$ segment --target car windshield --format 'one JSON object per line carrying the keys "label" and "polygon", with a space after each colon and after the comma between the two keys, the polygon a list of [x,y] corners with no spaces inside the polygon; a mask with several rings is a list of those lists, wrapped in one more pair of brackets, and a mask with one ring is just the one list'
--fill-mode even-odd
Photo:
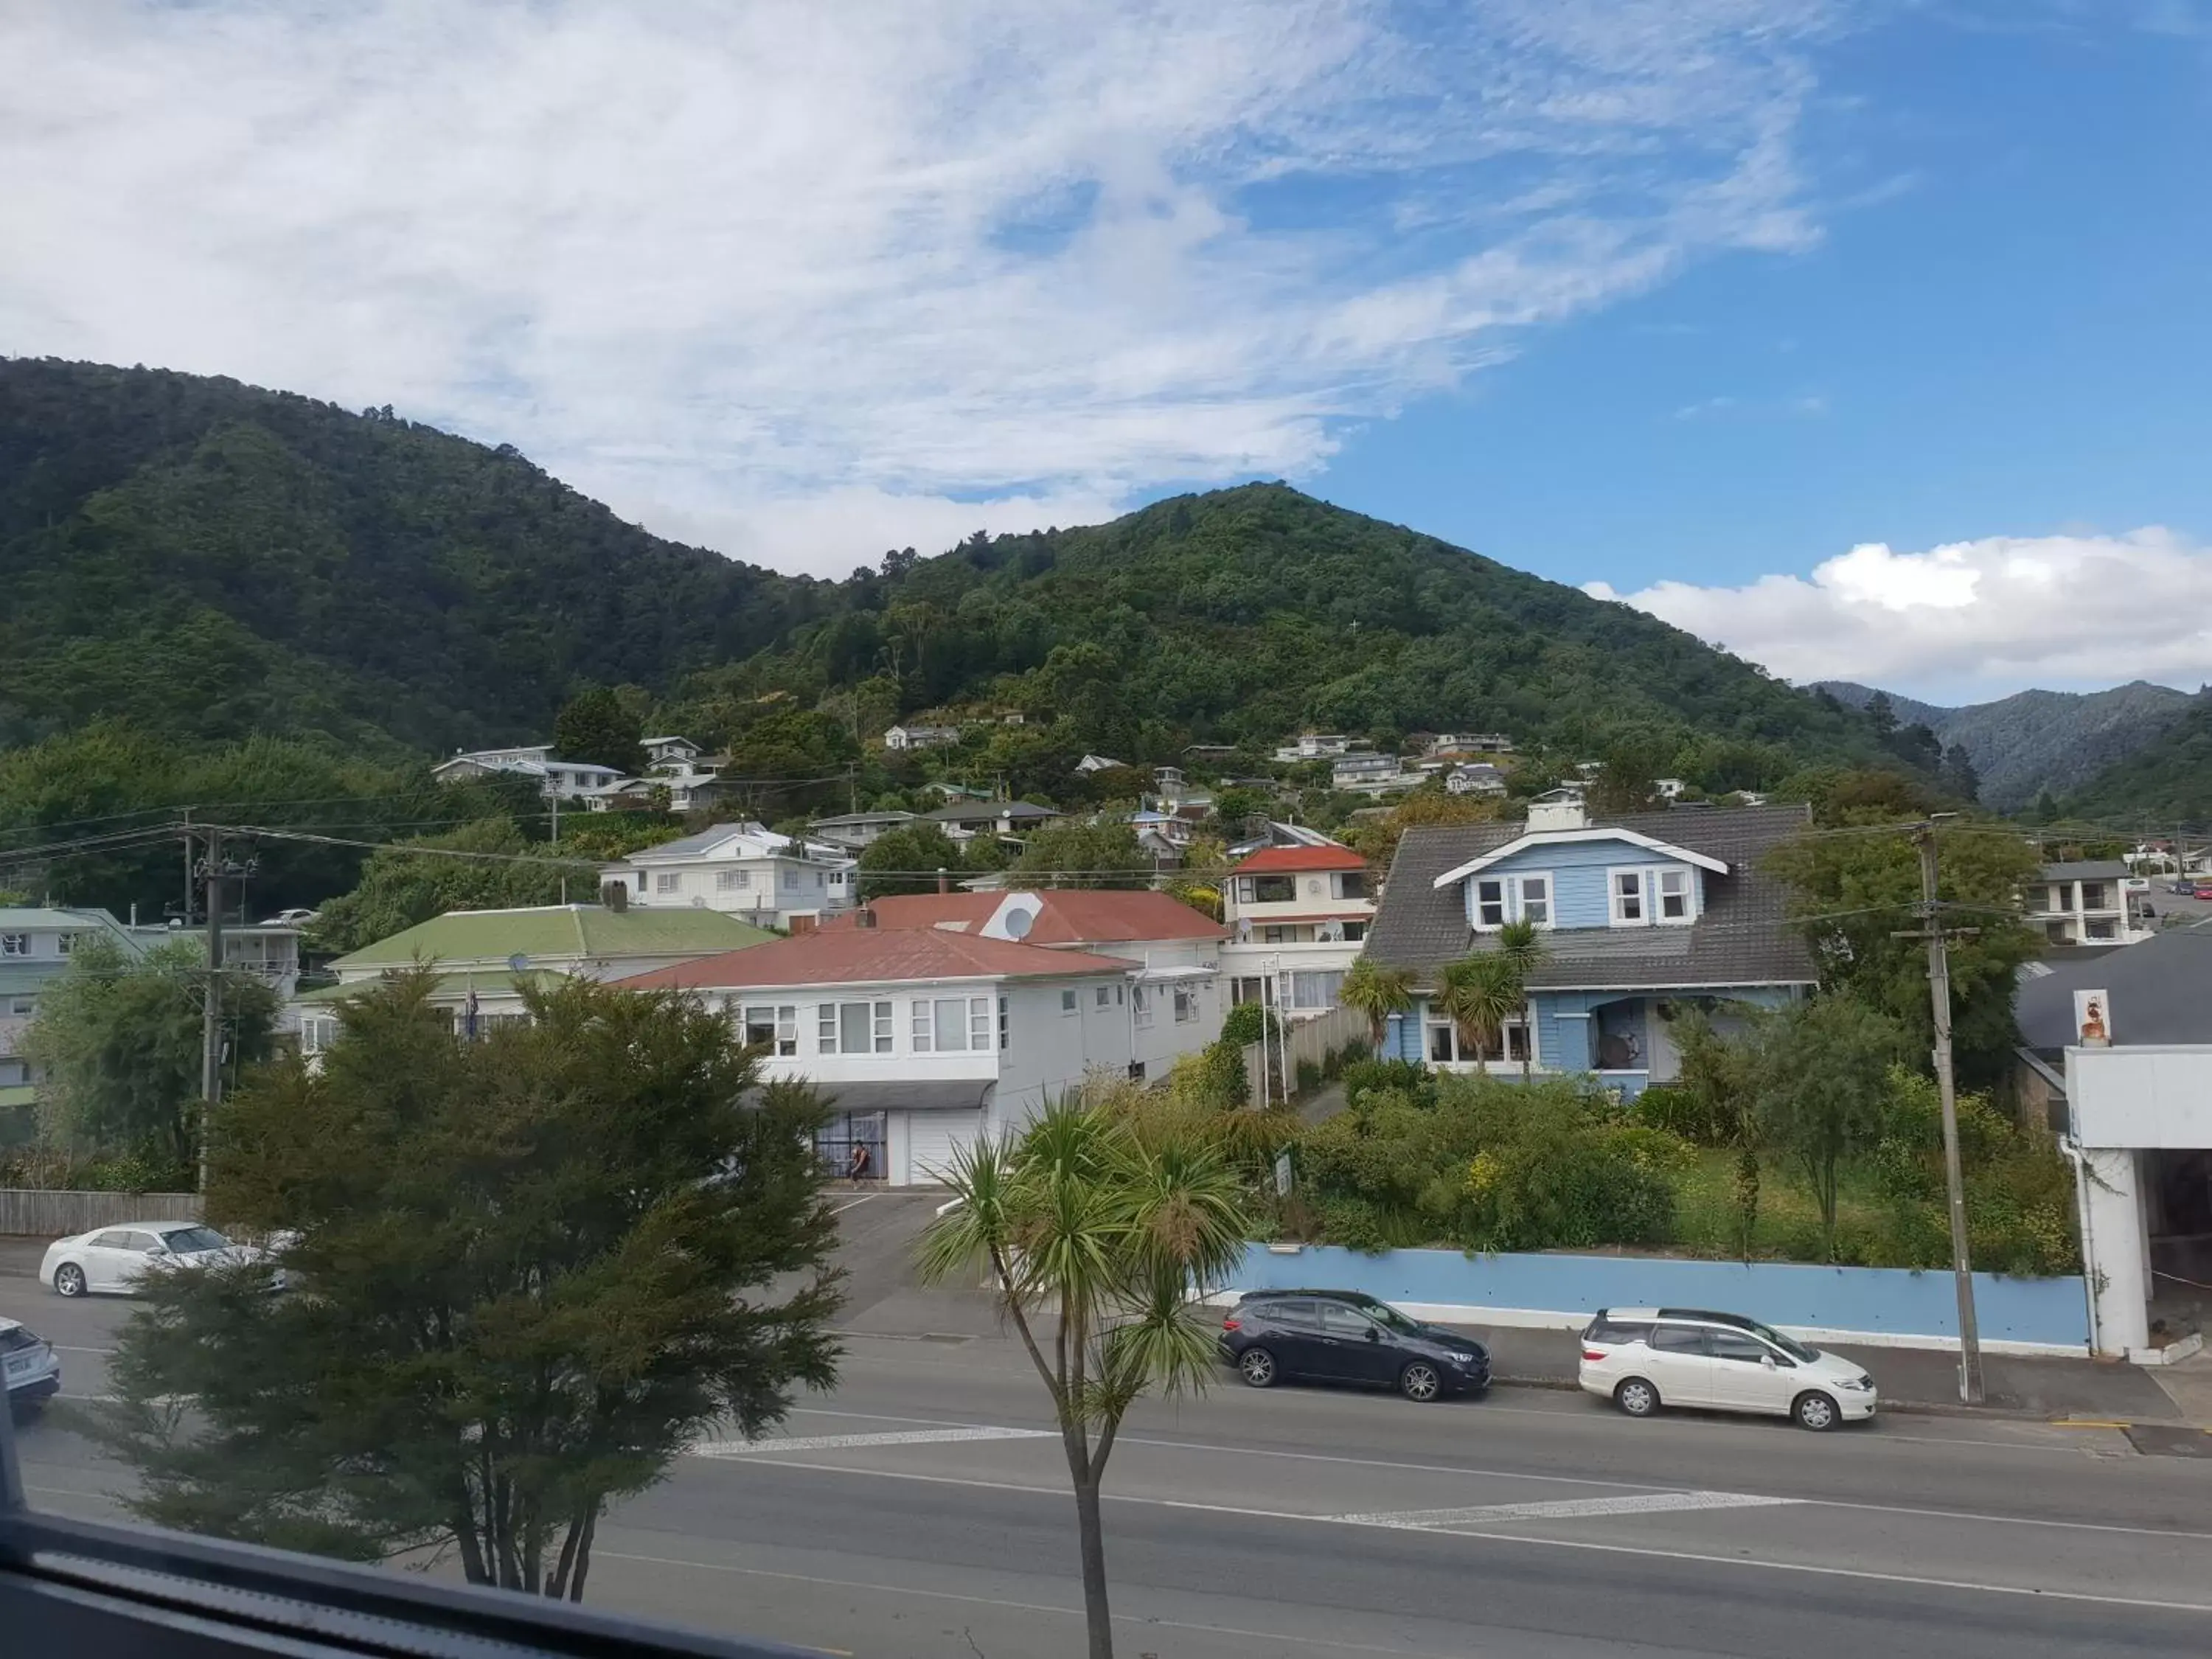
{"label": "car windshield", "polygon": [[196,1226],[173,1231],[162,1235],[162,1242],[168,1250],[176,1255],[229,1248],[232,1241],[211,1228]]}
{"label": "car windshield", "polygon": [[1802,1362],[1809,1363],[1820,1358],[1820,1351],[1794,1340],[1772,1328],[1754,1322],[1748,1322],[1748,1328],[1753,1333],[1793,1358]]}
{"label": "car windshield", "polygon": [[34,1334],[26,1328],[17,1325],[0,1329],[0,1353],[13,1352],[38,1346],[40,1341]]}
{"label": "car windshield", "polygon": [[1387,1304],[1377,1302],[1362,1303],[1362,1310],[1387,1328],[1402,1334],[1417,1334],[1423,1328],[1420,1323]]}

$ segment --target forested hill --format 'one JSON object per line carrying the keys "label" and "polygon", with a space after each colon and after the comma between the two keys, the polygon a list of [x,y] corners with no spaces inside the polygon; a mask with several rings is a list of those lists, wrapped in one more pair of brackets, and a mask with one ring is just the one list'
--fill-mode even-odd
{"label": "forested hill", "polygon": [[2191,699],[2181,719],[2167,725],[2151,742],[2094,777],[2063,804],[2066,815],[2106,823],[2134,824],[2152,830],[2186,824],[2199,834],[2212,827],[2212,689]]}
{"label": "forested hill", "polygon": [[576,679],[666,685],[677,674],[760,649],[831,601],[834,591],[665,542],[624,523],[520,457],[378,413],[363,414],[222,379],[49,361],[0,359],[0,738],[3,745],[110,717],[173,736],[233,739],[252,732],[326,732],[350,744],[382,738],[431,750],[543,733]]}
{"label": "forested hill", "polygon": [[[1018,708],[1029,716],[1036,779],[1092,748],[1135,763],[1170,759],[1191,740],[1269,742],[1304,724],[1383,737],[1424,729],[1499,729],[1559,753],[1598,755],[1623,742],[1710,788],[1765,786],[1803,763],[1879,757],[1873,724],[1644,615],[1273,484],[1173,499],[1102,526],[973,539],[939,558],[888,556],[880,570],[836,584],[788,578],[664,541],[621,521],[520,457],[391,417],[183,374],[32,361],[0,364],[0,744],[76,729],[102,716],[173,738],[222,739],[256,731],[435,749],[547,734],[561,699],[582,681],[641,686],[664,720],[708,744],[738,744],[778,769],[842,764],[835,749],[902,715],[962,703]],[[826,700],[835,717],[798,716]]]}

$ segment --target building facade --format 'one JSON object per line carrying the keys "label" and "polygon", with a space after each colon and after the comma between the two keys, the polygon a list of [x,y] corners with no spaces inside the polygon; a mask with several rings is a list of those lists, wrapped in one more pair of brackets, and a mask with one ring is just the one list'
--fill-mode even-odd
{"label": "building facade", "polygon": [[2154,930],[2142,925],[2136,902],[2126,884],[2133,873],[2123,860],[2051,863],[2041,867],[2039,880],[2027,887],[2023,895],[2027,921],[2052,945],[2131,944],[2148,938]]}
{"label": "building facade", "polygon": [[601,867],[602,889],[621,888],[625,904],[635,908],[701,908],[744,918],[757,926],[793,929],[813,926],[852,905],[856,890],[856,860],[841,848],[781,836],[757,823],[723,825],[635,852]]}
{"label": "building facade", "polygon": [[1222,969],[1233,1004],[1256,1002],[1279,1008],[1290,1018],[1318,1015],[1337,1006],[1343,975],[1360,953],[1376,909],[1371,874],[1364,858],[1341,844],[1326,842],[1317,845],[1271,846],[1253,852],[1232,866],[1223,886],[1224,913],[1230,935],[1222,948]]}

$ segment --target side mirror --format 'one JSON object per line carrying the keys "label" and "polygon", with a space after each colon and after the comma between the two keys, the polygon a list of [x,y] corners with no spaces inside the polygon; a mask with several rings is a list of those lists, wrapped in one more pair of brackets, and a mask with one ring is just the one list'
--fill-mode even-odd
{"label": "side mirror", "polygon": [[1762,1358],[1761,1363],[1764,1369],[1769,1371],[1775,1371],[1778,1368],[1778,1363],[1775,1357],[1770,1354]]}
{"label": "side mirror", "polygon": [[1365,1339],[1370,1342],[1379,1342],[1381,1339],[1381,1331],[1376,1328],[1370,1325],[1365,1332]]}

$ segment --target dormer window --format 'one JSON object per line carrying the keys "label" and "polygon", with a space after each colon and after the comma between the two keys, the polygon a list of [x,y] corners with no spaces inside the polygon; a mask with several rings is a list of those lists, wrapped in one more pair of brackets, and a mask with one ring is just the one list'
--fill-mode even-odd
{"label": "dormer window", "polygon": [[1690,921],[1690,875],[1686,870],[1662,870],[1657,875],[1658,918],[1662,922]]}
{"label": "dormer window", "polygon": [[1520,919],[1539,927],[1551,926],[1550,880],[1548,875],[1530,875],[1518,878]]}
{"label": "dormer window", "polygon": [[1474,923],[1478,930],[1487,931],[1501,927],[1510,920],[1522,920],[1542,928],[1553,926],[1551,876],[1546,873],[1479,878],[1474,883]]}
{"label": "dormer window", "polygon": [[1506,919],[1504,883],[1500,879],[1482,879],[1476,883],[1476,925],[1482,928],[1498,928],[1503,927]]}
{"label": "dormer window", "polygon": [[1612,921],[1614,926],[1641,925],[1646,921],[1642,871],[1615,871],[1611,875]]}

